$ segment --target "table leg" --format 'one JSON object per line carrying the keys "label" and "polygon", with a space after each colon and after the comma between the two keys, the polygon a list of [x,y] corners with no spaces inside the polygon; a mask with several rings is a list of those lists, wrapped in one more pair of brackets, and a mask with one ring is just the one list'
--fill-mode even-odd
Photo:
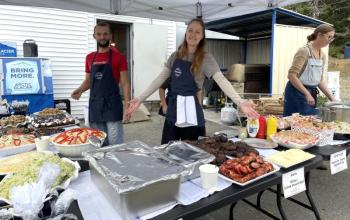
{"label": "table leg", "polygon": [[234,219],[233,216],[233,210],[237,203],[237,202],[233,203],[232,203],[230,207],[229,220],[233,220]]}
{"label": "table leg", "polygon": [[278,209],[283,220],[286,220],[287,218],[282,206],[281,200],[282,194],[282,189],[281,184],[278,184],[277,187],[276,201],[277,203]]}
{"label": "table leg", "polygon": [[261,208],[261,198],[263,194],[265,191],[266,190],[259,192],[257,196],[257,207]]}
{"label": "table leg", "polygon": [[317,220],[321,220],[321,218],[316,206],[311,195],[310,190],[309,184],[310,180],[310,172],[307,172],[305,176],[306,190],[306,194],[313,211],[315,215]]}

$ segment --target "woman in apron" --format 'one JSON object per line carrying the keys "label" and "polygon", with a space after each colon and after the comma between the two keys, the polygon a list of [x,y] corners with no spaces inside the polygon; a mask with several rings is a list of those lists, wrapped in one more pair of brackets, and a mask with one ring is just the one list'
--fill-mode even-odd
{"label": "woman in apron", "polygon": [[167,95],[168,106],[166,114],[166,119],[164,125],[162,139],[162,145],[172,140],[196,140],[200,136],[205,136],[205,122],[203,110],[197,97],[197,91],[202,89],[205,76],[214,79],[226,95],[237,104],[242,111],[249,117],[259,117],[258,113],[254,109],[255,105],[250,101],[242,100],[221,72],[217,63],[212,56],[204,51],[205,45],[205,28],[202,19],[194,19],[188,24],[184,40],[178,50],[171,55],[161,73],[141,95],[135,99],[131,101],[127,113],[129,116],[139,107],[140,103],[152,94],[162,85],[164,81],[170,77],[170,90]]}
{"label": "woman in apron", "polygon": [[308,41],[307,45],[299,49],[294,58],[291,68],[289,69],[288,76],[289,81],[286,86],[285,91],[284,116],[289,116],[295,113],[299,113],[302,115],[316,115],[317,113],[316,107],[318,90],[317,87],[332,101],[336,100],[327,87],[324,77],[326,59],[326,55],[321,50],[321,48],[325,47],[334,40],[335,31],[333,27],[326,24],[322,24],[317,27],[312,34],[307,37]]}

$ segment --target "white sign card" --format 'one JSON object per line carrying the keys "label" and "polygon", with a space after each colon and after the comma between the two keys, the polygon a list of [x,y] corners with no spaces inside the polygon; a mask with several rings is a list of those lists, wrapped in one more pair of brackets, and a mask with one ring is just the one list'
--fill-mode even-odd
{"label": "white sign card", "polygon": [[304,171],[304,167],[297,169],[289,172],[282,175],[282,185],[285,199],[286,198],[287,198],[295,195],[306,190],[305,179]]}
{"label": "white sign card", "polygon": [[332,175],[347,169],[348,167],[347,165],[346,150],[343,150],[336,153],[330,155],[330,165],[331,173]]}

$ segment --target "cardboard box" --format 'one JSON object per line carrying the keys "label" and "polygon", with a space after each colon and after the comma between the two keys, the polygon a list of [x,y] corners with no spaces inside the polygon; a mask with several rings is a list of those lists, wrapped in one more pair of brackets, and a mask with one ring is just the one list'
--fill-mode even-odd
{"label": "cardboard box", "polygon": [[269,65],[259,64],[232,64],[230,67],[226,76],[228,80],[233,81],[240,82],[244,82],[248,80],[246,75],[254,76],[254,79],[256,75],[260,75],[264,78],[264,74],[268,74],[270,69]]}

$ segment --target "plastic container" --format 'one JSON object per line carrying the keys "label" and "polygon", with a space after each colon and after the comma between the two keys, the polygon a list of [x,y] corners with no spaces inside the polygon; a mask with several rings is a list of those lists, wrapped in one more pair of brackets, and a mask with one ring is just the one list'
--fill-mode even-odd
{"label": "plastic container", "polygon": [[42,136],[39,138],[35,138],[35,142],[37,151],[44,151],[48,150],[49,146],[50,138],[50,136]]}
{"label": "plastic container", "polygon": [[266,139],[266,121],[265,117],[261,115],[259,118],[259,129],[256,137],[262,139]]}
{"label": "plastic container", "polygon": [[240,129],[239,127],[239,131],[238,138],[242,140],[243,140],[248,137],[247,128],[245,127],[241,127]]}
{"label": "plastic container", "polygon": [[249,137],[254,137],[252,138],[256,137],[257,134],[259,129],[259,120],[257,119],[252,118],[248,118],[247,123],[247,129]]}
{"label": "plastic container", "polygon": [[350,42],[348,42],[345,44],[344,51],[344,59],[350,59]]}
{"label": "plastic container", "polygon": [[199,168],[202,186],[202,188],[207,189],[214,192],[216,189],[217,185],[218,173],[219,169],[217,166],[210,164],[204,164],[199,167]]}
{"label": "plastic container", "polygon": [[276,117],[274,116],[268,116],[267,120],[266,121],[267,127],[266,132],[266,136],[267,140],[271,140],[271,137],[269,137],[277,132],[277,127],[278,121]]}
{"label": "plastic container", "polygon": [[232,124],[236,121],[237,117],[236,112],[237,112],[235,108],[233,108],[233,104],[231,103],[225,103],[225,107],[221,109],[221,120],[223,123]]}

